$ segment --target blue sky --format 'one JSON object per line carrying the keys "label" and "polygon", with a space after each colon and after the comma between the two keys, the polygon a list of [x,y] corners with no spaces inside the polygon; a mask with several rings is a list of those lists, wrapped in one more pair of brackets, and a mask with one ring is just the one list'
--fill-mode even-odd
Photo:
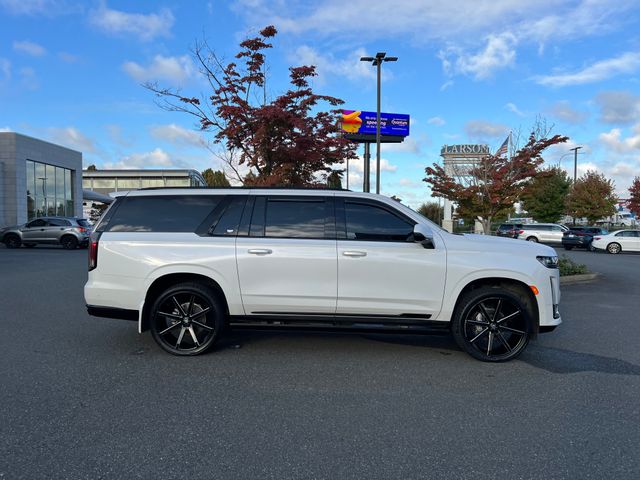
{"label": "blue sky", "polygon": [[[557,133],[570,136],[570,143],[546,151],[546,161],[573,170],[572,155],[566,155],[574,145],[584,146],[579,157],[579,174],[590,168],[603,172],[615,181],[618,193],[623,197],[634,176],[640,175],[640,3],[636,0],[397,0],[393,3],[376,0],[330,0],[144,1],[0,0],[0,128],[39,137],[83,151],[85,166],[94,163],[100,168],[220,168],[220,161],[201,145],[204,138],[187,115],[163,111],[155,105],[153,95],[139,85],[150,80],[196,95],[207,90],[190,55],[190,49],[198,39],[206,38],[218,55],[231,59],[239,41],[272,23],[279,31],[268,59],[272,95],[278,94],[286,85],[289,65],[316,64],[319,75],[313,82],[317,92],[343,98],[346,109],[375,110],[375,69],[358,58],[381,51],[400,57],[398,62],[384,64],[382,110],[412,115],[411,136],[400,146],[383,146],[382,191],[415,206],[431,198],[423,179],[425,167],[438,160],[442,144],[488,143],[495,151],[511,130],[526,133],[540,115]],[[361,162],[356,162],[351,173],[351,189],[361,189]]]}

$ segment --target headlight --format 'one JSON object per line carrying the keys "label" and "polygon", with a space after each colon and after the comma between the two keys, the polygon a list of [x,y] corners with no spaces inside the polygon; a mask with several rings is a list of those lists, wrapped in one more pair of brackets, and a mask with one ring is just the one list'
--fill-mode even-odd
{"label": "headlight", "polygon": [[558,268],[558,257],[556,256],[537,256],[536,259],[547,268]]}

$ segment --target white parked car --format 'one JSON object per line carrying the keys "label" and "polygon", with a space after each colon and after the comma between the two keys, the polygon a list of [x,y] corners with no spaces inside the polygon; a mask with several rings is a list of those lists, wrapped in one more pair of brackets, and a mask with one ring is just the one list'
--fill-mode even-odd
{"label": "white parked car", "polygon": [[84,292],[90,315],[136,320],[140,332],[149,330],[160,347],[175,355],[196,355],[210,348],[227,328],[243,327],[361,329],[380,332],[450,331],[460,347],[474,357],[488,362],[515,359],[538,332],[552,331],[561,321],[558,307],[560,296],[556,251],[547,246],[485,236],[449,234],[419,214],[388,197],[371,194],[329,190],[223,189],[151,189],[131,192],[117,198],[97,224],[90,243],[88,280]]}
{"label": "white parked car", "polygon": [[612,254],[617,254],[623,251],[640,251],[640,230],[622,230],[603,235],[595,236],[591,245],[595,250],[605,250]]}
{"label": "white parked car", "polygon": [[524,224],[521,229],[517,231],[518,236],[516,238],[536,243],[538,242],[547,243],[562,244],[563,234],[569,230],[566,226],[557,224],[547,223],[535,223],[533,224]]}

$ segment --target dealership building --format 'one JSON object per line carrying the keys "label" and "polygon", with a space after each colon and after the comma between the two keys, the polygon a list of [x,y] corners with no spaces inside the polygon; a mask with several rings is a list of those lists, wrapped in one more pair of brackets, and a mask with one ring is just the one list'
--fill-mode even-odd
{"label": "dealership building", "polygon": [[33,218],[44,216],[82,216],[82,153],[65,147],[14,132],[0,132],[0,226],[22,224]]}
{"label": "dealership building", "polygon": [[107,195],[114,192],[134,190],[142,188],[159,187],[188,187],[207,186],[206,182],[198,171],[191,169],[141,169],[137,170],[85,170],[81,173],[83,177],[82,185],[85,190]]}

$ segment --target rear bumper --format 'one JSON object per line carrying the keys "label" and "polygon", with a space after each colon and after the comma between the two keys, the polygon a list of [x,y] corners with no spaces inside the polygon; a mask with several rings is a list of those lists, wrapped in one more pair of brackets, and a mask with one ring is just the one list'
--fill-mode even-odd
{"label": "rear bumper", "polygon": [[87,305],[87,311],[89,315],[97,317],[120,319],[134,321],[138,322],[139,316],[139,312],[136,310],[132,310],[117,308],[91,305]]}
{"label": "rear bumper", "polygon": [[592,241],[592,239],[578,238],[563,238],[562,243],[563,246],[582,247],[587,247]]}

